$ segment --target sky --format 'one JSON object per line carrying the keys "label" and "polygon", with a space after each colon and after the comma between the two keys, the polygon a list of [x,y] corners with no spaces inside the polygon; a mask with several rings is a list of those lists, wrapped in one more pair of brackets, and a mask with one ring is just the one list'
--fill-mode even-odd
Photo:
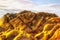
{"label": "sky", "polygon": [[52,3],[60,4],[60,0],[31,0],[34,2],[38,4],[52,4],[50,3],[54,4]]}
{"label": "sky", "polygon": [[18,12],[22,10],[30,10],[36,12],[49,12],[54,13],[60,16],[60,0],[0,0],[0,14],[1,16],[4,15],[4,14],[10,12],[8,13]]}

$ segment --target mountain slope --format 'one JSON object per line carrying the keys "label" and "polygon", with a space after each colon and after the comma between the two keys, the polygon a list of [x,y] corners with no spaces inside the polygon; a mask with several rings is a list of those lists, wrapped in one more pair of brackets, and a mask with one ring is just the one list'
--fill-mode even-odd
{"label": "mountain slope", "polygon": [[[13,14],[8,13],[1,18],[0,21],[0,40],[59,40],[60,37],[58,37],[60,34],[59,35],[60,31],[59,33],[60,29],[60,18],[55,14],[43,12],[39,12],[35,13],[30,11],[25,11],[27,10],[17,13]],[[56,36],[55,37],[55,35],[56,35]]]}

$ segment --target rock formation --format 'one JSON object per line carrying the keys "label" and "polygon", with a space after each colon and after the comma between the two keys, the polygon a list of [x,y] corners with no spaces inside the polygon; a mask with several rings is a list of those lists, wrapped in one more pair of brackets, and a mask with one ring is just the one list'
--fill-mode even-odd
{"label": "rock formation", "polygon": [[60,40],[60,17],[55,14],[51,13],[43,12],[39,12],[35,13],[30,11],[23,11],[18,13],[12,14],[8,13],[6,14],[1,18],[0,19],[0,40]]}

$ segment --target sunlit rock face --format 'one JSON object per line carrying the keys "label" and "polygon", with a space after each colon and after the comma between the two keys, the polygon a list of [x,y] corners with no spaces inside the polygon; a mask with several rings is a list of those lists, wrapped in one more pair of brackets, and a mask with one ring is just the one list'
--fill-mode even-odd
{"label": "sunlit rock face", "polygon": [[0,40],[60,40],[60,17],[59,17],[56,15],[51,13],[43,12],[39,12],[35,13],[30,11],[23,11],[18,13],[12,14],[8,13],[1,18],[0,19]]}

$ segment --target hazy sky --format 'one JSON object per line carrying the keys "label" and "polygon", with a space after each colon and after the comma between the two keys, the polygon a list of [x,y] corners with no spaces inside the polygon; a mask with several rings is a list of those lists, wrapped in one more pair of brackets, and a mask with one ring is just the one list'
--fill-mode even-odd
{"label": "hazy sky", "polygon": [[60,0],[31,0],[35,3],[40,4],[52,4],[50,3],[54,4],[52,3],[59,4],[60,4]]}
{"label": "hazy sky", "polygon": [[[11,12],[16,12],[16,10],[19,10],[17,9],[21,10],[25,10],[38,11],[48,12],[57,13],[55,14],[60,15],[60,0],[0,0],[0,15],[3,15],[4,13]],[[15,10],[14,11],[14,9],[15,9]]]}

